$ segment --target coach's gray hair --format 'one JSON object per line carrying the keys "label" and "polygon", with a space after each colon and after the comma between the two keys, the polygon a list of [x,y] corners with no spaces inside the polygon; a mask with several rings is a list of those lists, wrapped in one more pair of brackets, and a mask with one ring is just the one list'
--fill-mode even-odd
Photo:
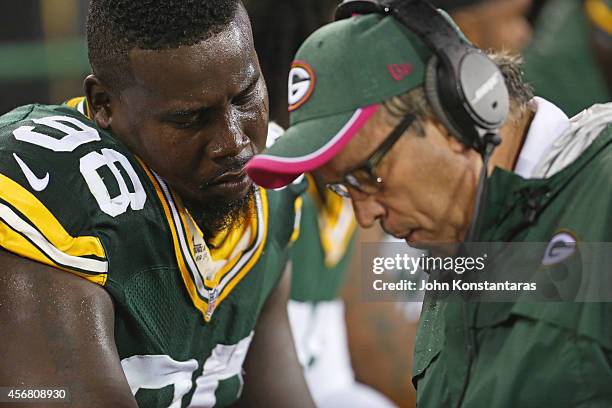
{"label": "coach's gray hair", "polygon": [[[533,90],[530,85],[524,83],[522,65],[523,61],[521,56],[507,53],[497,53],[491,52],[487,54],[498,66],[504,77],[508,90],[510,98],[510,112],[508,120],[518,120],[527,109],[529,101],[533,98]],[[421,86],[383,102],[385,116],[388,120],[389,124],[396,125],[403,116],[408,113],[414,114],[416,118],[412,125],[419,135],[424,135],[423,121],[426,119],[431,119],[435,118],[435,114],[428,101],[423,87]]]}

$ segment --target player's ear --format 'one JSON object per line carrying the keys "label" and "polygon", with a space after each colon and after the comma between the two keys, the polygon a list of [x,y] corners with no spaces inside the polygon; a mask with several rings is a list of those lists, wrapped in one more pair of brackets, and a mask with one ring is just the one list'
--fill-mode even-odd
{"label": "player's ear", "polygon": [[106,129],[110,128],[111,124],[112,111],[111,110],[111,96],[108,87],[97,77],[93,74],[87,76],[84,82],[84,88],[88,104],[94,117],[94,120],[99,127]]}

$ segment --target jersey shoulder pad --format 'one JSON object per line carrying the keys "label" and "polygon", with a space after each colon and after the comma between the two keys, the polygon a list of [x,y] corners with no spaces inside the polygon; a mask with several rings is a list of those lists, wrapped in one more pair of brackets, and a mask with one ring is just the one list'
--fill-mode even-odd
{"label": "jersey shoulder pad", "polygon": [[128,207],[143,208],[147,196],[135,168],[140,167],[134,157],[107,132],[74,109],[64,106],[28,105],[14,110],[0,117],[0,247],[25,257],[78,274],[104,286],[107,278],[108,266],[107,256],[95,226],[103,222],[112,223],[114,218],[124,213]]}

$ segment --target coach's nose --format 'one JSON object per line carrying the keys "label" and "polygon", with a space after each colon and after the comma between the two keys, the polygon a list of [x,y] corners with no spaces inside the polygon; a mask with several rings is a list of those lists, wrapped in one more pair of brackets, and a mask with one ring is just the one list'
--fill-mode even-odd
{"label": "coach's nose", "polygon": [[350,193],[356,217],[359,225],[365,228],[369,228],[373,226],[377,219],[385,217],[386,209],[377,201],[374,195],[365,194],[357,191],[351,190]]}

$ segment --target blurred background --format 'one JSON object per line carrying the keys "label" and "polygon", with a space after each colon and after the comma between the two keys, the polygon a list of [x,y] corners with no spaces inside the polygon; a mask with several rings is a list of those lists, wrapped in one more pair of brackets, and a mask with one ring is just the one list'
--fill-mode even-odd
{"label": "blurred background", "polygon": [[0,114],[18,106],[30,103],[61,103],[69,96],[82,94],[82,80],[89,71],[84,33],[88,0],[22,0],[0,2]]}
{"label": "blurred background", "polygon": [[[484,48],[496,47],[501,42],[507,49],[524,51],[527,76],[538,94],[555,102],[571,116],[593,103],[610,100],[610,91],[606,88],[602,68],[598,67],[593,51],[589,31],[592,23],[584,0],[432,0],[439,6],[448,10],[466,33],[476,44]],[[23,0],[0,2],[0,114],[26,103],[60,103],[68,97],[82,93],[82,80],[89,71],[84,33],[88,0]],[[252,15],[256,42],[271,95],[271,116],[282,125],[288,126],[285,91],[288,66],[301,41],[311,32],[330,19],[336,0],[244,0]],[[529,25],[529,30],[515,36],[517,25],[510,25],[512,9],[521,11]],[[481,7],[488,3],[507,3],[505,7]]]}
{"label": "blurred background", "polygon": [[[612,0],[431,0],[438,6],[446,9],[475,44],[485,49],[520,52],[524,55],[526,76],[537,94],[555,103],[571,117],[592,104],[612,100]],[[74,96],[82,95],[82,81],[90,71],[84,34],[88,0],[22,0],[0,2],[0,114],[27,103],[58,104]],[[420,310],[412,303],[403,304],[365,303],[361,300],[359,284],[360,258],[357,243],[357,251],[348,270],[342,294],[346,307],[346,319],[351,359],[357,380],[379,390],[401,407],[414,407],[414,393],[410,381],[412,347]],[[287,76],[292,58],[301,43],[310,33],[331,20],[337,0],[244,0],[252,20],[255,43],[270,95],[270,117],[284,127],[290,125],[287,110]],[[381,231],[358,231],[357,242],[385,240]]]}

